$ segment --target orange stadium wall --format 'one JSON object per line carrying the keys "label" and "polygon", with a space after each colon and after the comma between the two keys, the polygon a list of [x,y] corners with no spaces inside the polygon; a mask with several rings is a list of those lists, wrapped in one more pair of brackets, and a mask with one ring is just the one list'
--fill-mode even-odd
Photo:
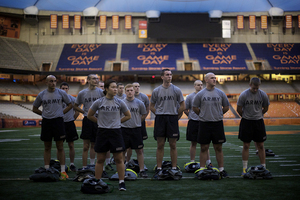
{"label": "orange stadium wall", "polygon": [[[40,127],[41,120],[33,119],[1,119],[0,122],[0,128],[11,128],[30,127]],[[264,119],[265,125],[299,125],[300,123],[300,118],[282,118],[278,119],[270,118],[266,118]],[[224,126],[239,126],[240,120],[241,119],[224,119]],[[188,122],[188,120],[179,120],[179,126],[182,127],[186,127]],[[146,126],[149,127],[154,127],[154,120],[146,120]],[[78,119],[75,123],[76,127],[82,127],[82,121]]]}

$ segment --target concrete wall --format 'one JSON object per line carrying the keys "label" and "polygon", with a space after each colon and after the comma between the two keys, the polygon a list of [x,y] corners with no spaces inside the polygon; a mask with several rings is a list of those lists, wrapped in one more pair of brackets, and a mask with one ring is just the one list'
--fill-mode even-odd
{"label": "concrete wall", "polygon": [[[132,18],[132,23],[135,31],[129,30],[124,29],[124,17],[120,16],[120,25],[118,30],[111,30],[111,17],[107,16],[107,29],[101,32],[99,28],[99,16],[93,25],[88,24],[85,20],[82,20],[82,31],[71,28],[69,29],[62,29],[61,17],[58,16],[58,29],[50,29],[50,16],[40,16],[38,24],[33,26],[22,20],[20,40],[28,42],[30,44],[53,44],[76,43],[154,43],[159,42],[157,43],[167,42],[165,43],[180,42],[207,43],[296,43],[300,41],[300,31],[297,25],[296,17],[293,17],[293,22],[295,29],[295,33],[292,35],[292,29],[286,29],[285,35],[283,32],[284,20],[275,26],[269,17],[268,22],[268,30],[264,31],[260,28],[260,17],[256,17],[256,22],[257,30],[249,30],[248,17],[245,16],[244,21],[244,29],[240,30],[236,29],[236,17],[231,17],[227,16],[223,17],[223,20],[231,20],[231,38],[227,39],[219,38],[187,40],[183,39],[173,40],[140,39],[138,37],[138,24],[139,20],[144,20],[147,18],[138,16]],[[73,27],[73,18],[70,14],[70,26]]]}

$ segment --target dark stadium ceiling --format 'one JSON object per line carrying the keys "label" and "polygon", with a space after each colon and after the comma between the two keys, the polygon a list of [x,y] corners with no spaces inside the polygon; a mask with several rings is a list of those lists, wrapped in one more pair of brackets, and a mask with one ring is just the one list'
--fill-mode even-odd
{"label": "dark stadium ceiling", "polygon": [[269,11],[270,8],[275,7],[281,8],[284,12],[291,12],[300,11],[300,0],[0,0],[0,7],[5,7],[23,9],[30,6],[35,6],[40,10],[57,11],[80,12],[89,7],[97,7],[99,11],[110,12],[145,12],[149,10],[157,10],[161,12],[172,13],[188,13],[207,12],[211,10],[220,10],[224,12],[264,12]]}

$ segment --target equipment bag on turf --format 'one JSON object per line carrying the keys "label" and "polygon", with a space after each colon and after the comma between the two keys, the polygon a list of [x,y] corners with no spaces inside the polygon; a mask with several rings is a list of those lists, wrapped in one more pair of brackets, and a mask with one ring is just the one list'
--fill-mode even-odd
{"label": "equipment bag on turf", "polygon": [[74,179],[72,180],[78,182],[82,182],[86,179],[94,178],[95,176],[95,169],[93,168],[80,168],[76,173],[76,175]]}
{"label": "equipment bag on turf", "polygon": [[215,168],[207,167],[209,168],[199,169],[194,172],[195,173],[195,177],[199,179],[200,180],[220,180],[221,178],[221,176],[219,170],[216,168]]}
{"label": "equipment bag on turf", "polygon": [[110,188],[107,183],[103,182],[100,178],[100,180],[98,180],[95,178],[91,178],[89,179],[85,179],[82,184],[81,187],[81,191],[86,194],[99,194],[108,193],[112,192],[113,188],[114,187]]}
{"label": "equipment bag on turf", "polygon": [[[132,181],[136,180],[138,175],[137,174],[136,172],[130,169],[126,169],[125,171],[125,175],[124,180],[127,181]],[[112,180],[119,180],[118,172],[116,172],[116,173],[112,175],[109,179]]]}
{"label": "equipment bag on turf", "polygon": [[200,163],[198,162],[189,162],[185,164],[184,167],[185,171],[188,172],[194,172],[198,170],[199,168],[200,170]]}
{"label": "equipment bag on turf", "polygon": [[247,179],[271,179],[273,178],[272,175],[269,170],[265,169],[265,167],[261,165],[256,165],[258,166],[252,166],[247,168],[246,173],[243,177]]}
{"label": "equipment bag on turf", "polygon": [[52,167],[50,167],[47,169],[43,168],[45,167],[41,167],[37,169],[36,169],[34,174],[30,175],[29,179],[38,182],[52,182],[59,181],[60,173],[58,170]]}
{"label": "equipment bag on turf", "polygon": [[157,179],[160,180],[180,180],[182,177],[182,173],[180,169],[172,169],[168,168],[170,169],[164,169],[159,171],[157,175]]}

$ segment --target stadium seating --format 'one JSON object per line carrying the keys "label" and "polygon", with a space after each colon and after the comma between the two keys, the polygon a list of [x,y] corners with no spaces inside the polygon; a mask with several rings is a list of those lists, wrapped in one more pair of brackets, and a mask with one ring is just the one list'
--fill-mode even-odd
{"label": "stadium seating", "polygon": [[32,112],[32,104],[30,109],[10,102],[1,102],[0,105],[0,109],[2,114],[4,115],[13,116],[14,118],[25,119],[39,119],[43,118],[41,116],[36,114]]}

